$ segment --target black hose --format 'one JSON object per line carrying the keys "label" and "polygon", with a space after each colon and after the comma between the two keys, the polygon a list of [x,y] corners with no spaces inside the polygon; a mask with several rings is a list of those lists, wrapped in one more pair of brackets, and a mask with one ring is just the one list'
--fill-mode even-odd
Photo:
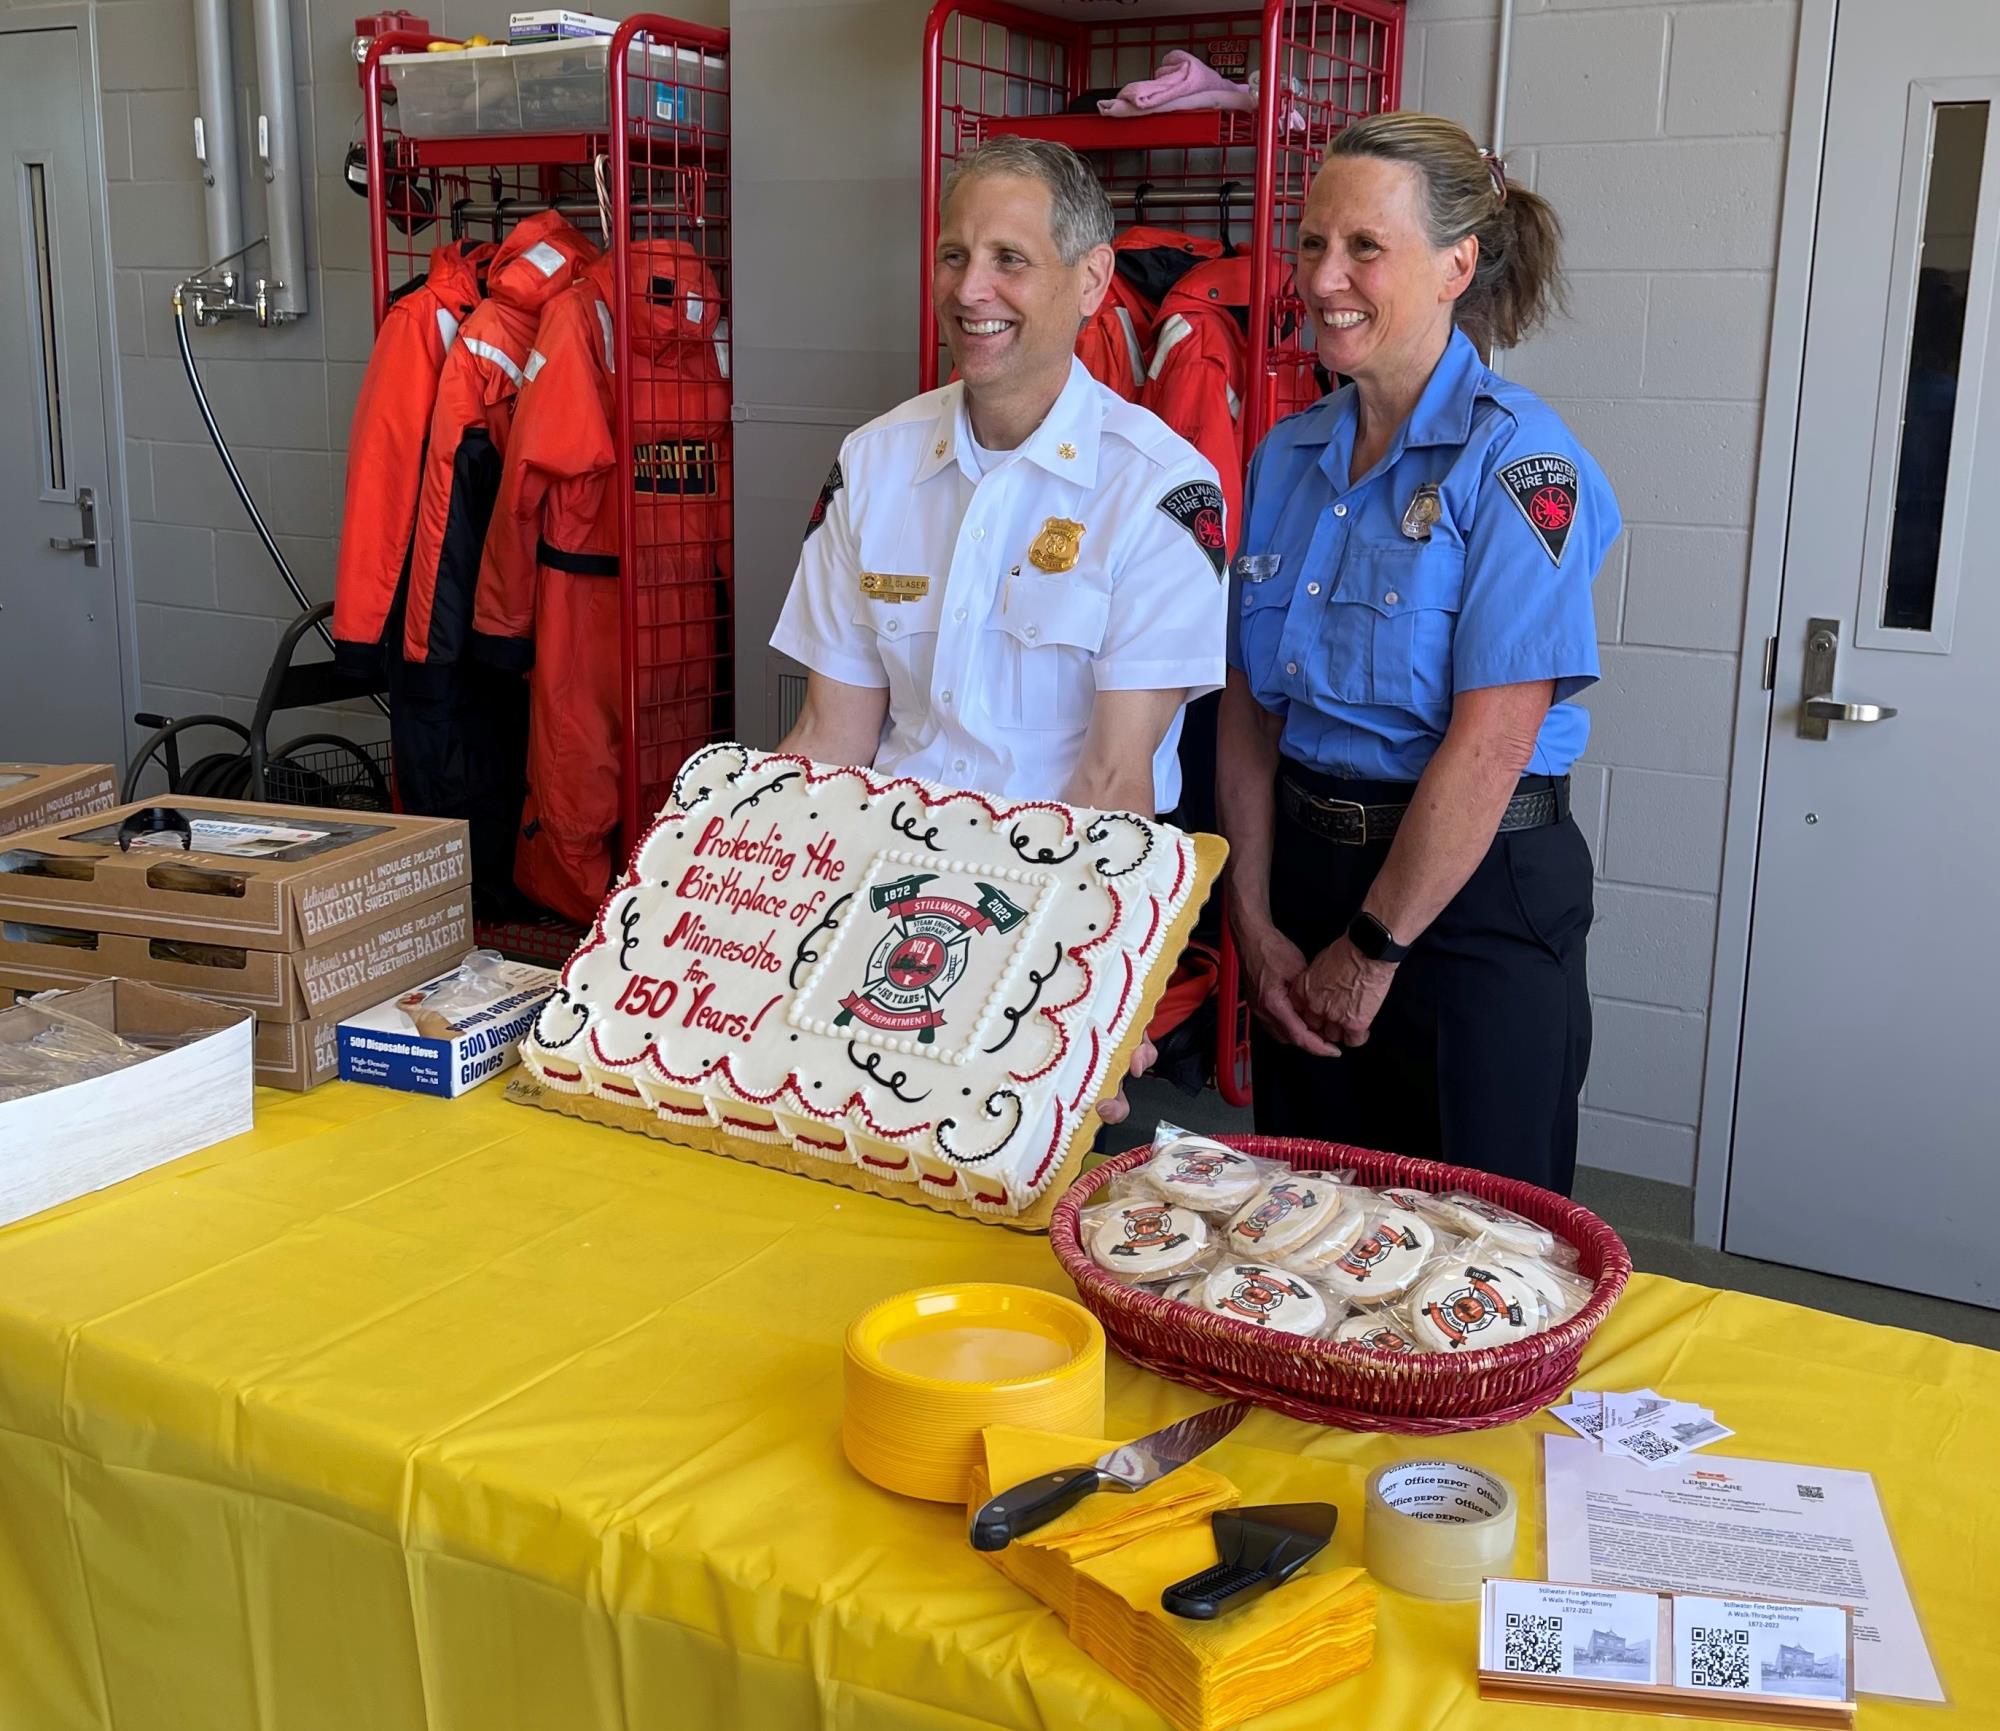
{"label": "black hose", "polygon": [[[178,293],[174,301],[177,342],[187,377],[205,427],[235,491],[263,545],[303,612],[311,610],[314,604],[300,584],[266,524],[243,479],[219,427],[198,374],[187,331],[186,312]],[[321,620],[314,628],[331,653],[335,646],[328,626]],[[370,693],[370,699],[381,714],[389,715],[389,707],[378,694]]]}

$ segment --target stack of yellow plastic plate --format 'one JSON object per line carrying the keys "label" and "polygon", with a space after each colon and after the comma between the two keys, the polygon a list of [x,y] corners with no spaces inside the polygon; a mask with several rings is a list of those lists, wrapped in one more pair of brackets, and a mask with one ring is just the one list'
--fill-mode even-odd
{"label": "stack of yellow plastic plate", "polygon": [[1103,1433],[1105,1337],[1095,1318],[1072,1301],[1038,1290],[990,1282],[924,1288],[884,1300],[856,1319],[846,1336],[843,1444],[850,1463],[872,1482],[898,1493],[940,1502],[963,1502],[970,1470],[982,1460],[981,1431],[992,1424],[1091,1436]]}

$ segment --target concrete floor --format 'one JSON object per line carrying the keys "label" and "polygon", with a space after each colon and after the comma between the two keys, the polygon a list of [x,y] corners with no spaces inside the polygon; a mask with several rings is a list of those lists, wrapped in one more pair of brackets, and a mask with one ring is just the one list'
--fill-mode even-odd
{"label": "concrete floor", "polygon": [[[1579,1169],[1574,1198],[1604,1218],[1623,1237],[1637,1269],[1714,1287],[1741,1291],[1876,1323],[1915,1330],[1966,1343],[2000,1350],[2000,1312],[1742,1257],[1698,1246],[1691,1241],[1692,1191],[1688,1188],[1592,1168]],[[1117,1151],[1150,1139],[1155,1123],[1163,1119],[1187,1129],[1212,1133],[1249,1132],[1251,1113],[1230,1108],[1212,1090],[1192,1097],[1166,1083],[1144,1078],[1131,1089],[1132,1118],[1107,1135],[1106,1147]]]}

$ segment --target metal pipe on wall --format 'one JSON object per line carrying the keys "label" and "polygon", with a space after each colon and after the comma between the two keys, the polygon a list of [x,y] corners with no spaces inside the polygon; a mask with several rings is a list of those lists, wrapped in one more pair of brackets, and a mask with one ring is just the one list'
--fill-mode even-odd
{"label": "metal pipe on wall", "polygon": [[244,246],[239,193],[235,87],[228,0],[192,0],[199,110],[195,125],[194,149],[202,167],[208,248],[202,262],[225,260],[241,252]]}
{"label": "metal pipe on wall", "polygon": [[259,287],[260,315],[279,320],[297,319],[308,311],[302,196],[298,158],[290,8],[287,0],[252,0],[258,71],[257,147],[266,183],[266,224],[269,240],[269,276]]}

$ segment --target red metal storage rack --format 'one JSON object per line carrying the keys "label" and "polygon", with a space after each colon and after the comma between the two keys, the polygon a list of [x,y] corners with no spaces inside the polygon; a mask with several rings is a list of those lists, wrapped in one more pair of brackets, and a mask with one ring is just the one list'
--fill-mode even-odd
{"label": "red metal storage rack", "polygon": [[[602,129],[417,136],[397,128],[394,92],[383,55],[424,50],[436,37],[396,32],[373,38],[361,70],[368,163],[368,204],[375,321],[379,327],[393,290],[425,269],[431,247],[458,230],[497,234],[513,216],[552,206],[601,240],[607,208],[621,293],[634,237],[670,235],[696,251],[720,291],[722,309],[714,343],[727,390],[731,250],[728,32],[643,13],[626,19],[609,42],[605,125]],[[732,531],[733,447],[724,418],[722,437],[648,463],[708,465],[701,483],[723,502],[697,527],[679,484],[639,486],[635,425],[688,419],[693,368],[670,350],[634,353],[631,318],[620,318],[613,333],[619,448],[635,452],[634,484],[620,488],[623,720],[620,846],[630,849],[684,759],[696,746],[734,736]],[[560,962],[574,945],[571,928],[553,926],[481,934],[514,953],[542,953]],[[644,52],[643,73],[626,74],[634,48]]]}
{"label": "red metal storage rack", "polygon": [[[1360,117],[1399,106],[1404,14],[1403,0],[1268,0],[1259,8],[1230,12],[1104,13],[1077,0],[938,0],[928,18],[924,50],[922,224],[919,356],[921,389],[935,388],[946,367],[931,296],[941,188],[953,159],[989,138],[1010,133],[1064,142],[1092,160],[1122,219],[1135,210],[1168,226],[1245,246],[1253,262],[1247,398],[1239,427],[1245,459],[1276,420],[1316,399],[1320,390],[1293,275],[1297,224],[1313,172],[1331,135]],[[1172,112],[1124,120],[1064,111],[1085,93],[1147,78],[1173,48],[1217,62],[1227,56],[1262,78],[1257,110]],[[1249,1104],[1248,1015],[1227,919],[1222,922],[1217,1085],[1227,1102]]]}

